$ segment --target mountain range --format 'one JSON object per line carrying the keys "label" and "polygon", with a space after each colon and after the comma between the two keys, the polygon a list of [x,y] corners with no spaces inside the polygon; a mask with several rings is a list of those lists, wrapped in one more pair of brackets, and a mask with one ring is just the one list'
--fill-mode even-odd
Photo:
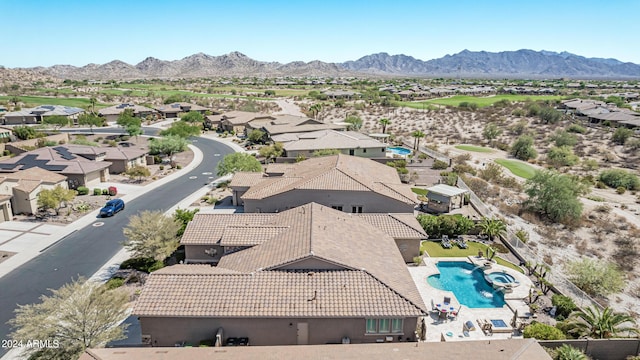
{"label": "mountain range", "polygon": [[135,65],[116,60],[103,64],[90,64],[80,67],[68,65],[56,65],[49,67],[40,67],[18,70],[31,70],[54,77],[66,79],[128,79],[151,78],[187,78],[233,76],[241,77],[316,76],[320,77],[363,76],[463,77],[468,78],[556,78],[560,77],[586,79],[633,79],[640,78],[640,65],[614,59],[588,58],[566,52],[536,51],[523,49],[515,51],[493,52],[463,50],[456,54],[426,61],[405,55],[390,55],[384,52],[365,56],[357,60],[340,63],[328,63],[320,61],[303,62],[297,61],[286,64],[258,61],[238,52],[217,56],[198,53],[173,62],[150,57]]}

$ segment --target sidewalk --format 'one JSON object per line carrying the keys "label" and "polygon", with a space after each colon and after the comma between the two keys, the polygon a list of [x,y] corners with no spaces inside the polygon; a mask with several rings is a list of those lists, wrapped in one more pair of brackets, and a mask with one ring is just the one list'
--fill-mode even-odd
{"label": "sidewalk", "polygon": [[[10,258],[0,263],[0,278],[16,268],[39,255],[43,250],[61,240],[72,233],[87,226],[96,221],[99,210],[95,210],[68,225],[57,225],[42,223],[16,222],[11,221],[0,223],[0,250],[15,253]],[[188,145],[194,153],[194,158],[192,162],[181,169],[161,179],[144,186],[109,182],[101,183],[102,187],[116,186],[122,194],[127,194],[121,198],[128,202],[177,178],[197,167],[203,160],[203,154],[196,146]],[[173,213],[177,207],[187,208],[199,198],[203,196],[220,181],[230,180],[230,175],[200,189],[170,209],[167,213]],[[234,137],[222,138],[218,137],[216,133],[203,133],[201,137],[224,143],[237,152],[245,152],[244,148],[233,142]],[[151,125],[155,127],[162,128],[167,126],[175,120],[165,120]]]}

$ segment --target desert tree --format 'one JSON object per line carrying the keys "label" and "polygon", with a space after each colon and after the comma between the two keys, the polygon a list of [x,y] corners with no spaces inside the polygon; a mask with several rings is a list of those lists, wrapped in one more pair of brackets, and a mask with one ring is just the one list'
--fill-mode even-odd
{"label": "desert tree", "polygon": [[95,107],[97,103],[97,98],[93,97],[90,97],[89,102],[91,106],[91,110],[92,114],[96,114]]}
{"label": "desert tree", "polygon": [[189,222],[193,220],[195,214],[199,212],[198,207],[192,210],[184,209],[177,208],[174,213],[173,218],[181,225],[177,232],[177,236],[181,238]]}
{"label": "desert tree", "polygon": [[528,207],[553,221],[565,224],[573,224],[579,221],[581,216],[583,207],[578,197],[587,192],[587,187],[577,179],[572,177],[560,174],[552,170],[542,170],[536,172],[532,178],[528,179],[525,185],[525,192],[530,198],[524,203]]}
{"label": "desert tree", "polygon": [[284,149],[282,143],[278,142],[274,143],[274,144],[260,148],[259,153],[259,155],[265,157],[267,163],[269,163],[271,159],[275,159],[280,156],[284,153]]}
{"label": "desert tree", "polygon": [[169,128],[161,131],[159,135],[166,136],[177,136],[185,139],[194,136],[201,134],[201,129],[199,125],[193,125],[184,121],[177,121],[173,123]]}
{"label": "desert tree", "polygon": [[200,112],[194,111],[189,111],[189,112],[181,116],[180,120],[189,123],[195,124],[204,122],[204,117]]}
{"label": "desert tree", "polygon": [[490,143],[498,137],[502,132],[502,131],[495,123],[491,122],[486,125],[483,130],[483,134],[484,138],[488,140]]}
{"label": "desert tree", "polygon": [[363,123],[362,119],[359,117],[355,115],[350,115],[346,117],[344,121],[349,124],[348,128],[351,130],[358,130],[362,127]]}
{"label": "desert tree", "polygon": [[183,138],[178,136],[171,135],[158,139],[154,139],[149,142],[149,149],[151,154],[165,154],[171,161],[173,154],[186,150],[188,144],[187,140]]}
{"label": "desert tree", "polygon": [[56,185],[53,189],[44,189],[39,192],[37,196],[37,204],[39,208],[45,209],[54,209],[57,215],[59,214],[59,210],[62,205],[74,199],[77,194],[76,190],[66,189],[60,185]]}
{"label": "desert tree", "polygon": [[41,303],[23,305],[19,305],[15,311],[16,315],[9,323],[14,329],[11,338],[24,344],[33,339],[50,340],[49,347],[25,347],[29,359],[64,360],[76,358],[86,349],[102,346],[108,342],[125,338],[124,333],[128,325],[122,322],[127,318],[127,304],[129,300],[128,294],[120,289],[110,290],[104,286],[93,282],[87,282],[82,277],[63,286],[59,289],[51,290],[51,295],[41,295]]}
{"label": "desert tree", "polygon": [[91,132],[93,133],[93,127],[96,126],[102,126],[104,123],[104,119],[98,116],[93,113],[84,113],[86,114],[81,114],[78,118],[78,124],[81,125],[85,126],[89,126]]}
{"label": "desert tree", "polygon": [[129,168],[125,173],[130,179],[135,179],[139,182],[140,182],[145,178],[151,175],[149,168],[145,166],[140,165],[136,165]]}
{"label": "desert tree", "polygon": [[43,117],[42,122],[44,124],[48,125],[52,125],[56,130],[68,125],[69,123],[69,118],[65,116],[59,115],[54,115],[52,116],[47,116]]}
{"label": "desert tree", "polygon": [[127,250],[131,252],[133,257],[137,257],[152,258],[158,261],[162,261],[170,255],[177,249],[179,242],[177,234],[182,225],[176,220],[166,216],[161,211],[144,211],[131,217],[128,225],[123,229],[123,233],[126,239],[123,245]]}
{"label": "desert tree", "polygon": [[517,139],[511,147],[510,152],[511,155],[518,159],[525,161],[536,158],[537,157],[537,153],[533,146],[534,142],[533,137],[526,135],[522,135]]}
{"label": "desert tree", "polygon": [[245,153],[238,153],[227,154],[217,165],[217,175],[222,176],[240,171],[251,172],[262,172],[262,167],[259,161],[253,156],[249,154]]}
{"label": "desert tree", "polygon": [[252,129],[247,136],[247,138],[250,142],[254,144],[259,143],[264,143],[266,133],[263,131],[259,129]]}

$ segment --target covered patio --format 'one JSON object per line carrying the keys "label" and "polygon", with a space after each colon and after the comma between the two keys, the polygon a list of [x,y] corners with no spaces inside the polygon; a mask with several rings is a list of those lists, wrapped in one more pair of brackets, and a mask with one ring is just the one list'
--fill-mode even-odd
{"label": "covered patio", "polygon": [[448,213],[454,209],[461,208],[464,204],[464,195],[470,191],[444,184],[439,184],[434,186],[433,186],[426,189],[428,192],[426,196],[428,200],[426,206],[427,212]]}

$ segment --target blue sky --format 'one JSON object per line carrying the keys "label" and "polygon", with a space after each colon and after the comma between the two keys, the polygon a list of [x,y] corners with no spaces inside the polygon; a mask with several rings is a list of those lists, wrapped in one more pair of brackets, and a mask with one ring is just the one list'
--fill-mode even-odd
{"label": "blue sky", "polygon": [[150,56],[165,60],[175,60],[200,52],[217,56],[237,50],[257,60],[282,62],[319,60],[329,62],[343,62],[374,53],[404,54],[425,60],[437,58],[464,50],[497,52],[523,49],[559,51],[568,51],[582,56],[615,58],[640,64],[637,36],[640,32],[640,0],[593,1],[555,0],[519,1],[473,0],[359,1],[342,0],[306,1],[263,0],[205,1],[189,0],[175,1],[153,0],[0,0],[0,65],[11,67],[49,66],[56,64],[85,65],[89,63],[105,63],[115,59],[135,64]]}

